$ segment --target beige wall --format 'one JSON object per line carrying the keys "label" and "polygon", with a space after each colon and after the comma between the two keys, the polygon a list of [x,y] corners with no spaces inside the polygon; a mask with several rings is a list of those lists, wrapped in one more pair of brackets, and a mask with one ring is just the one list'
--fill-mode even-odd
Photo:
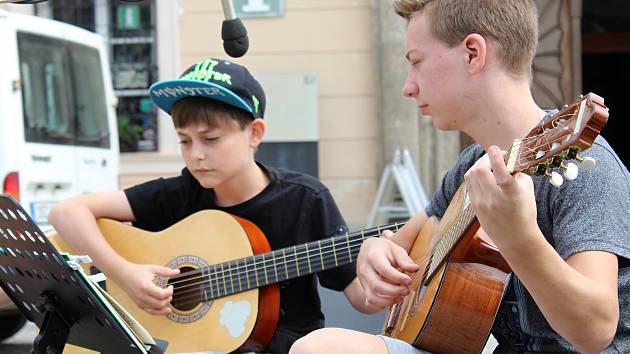
{"label": "beige wall", "polygon": [[[319,174],[322,181],[329,187],[348,223],[355,228],[365,224],[373,201],[379,176],[376,165],[376,120],[374,67],[372,48],[371,6],[369,0],[285,0],[285,16],[278,18],[256,19],[243,19],[249,33],[250,47],[245,57],[233,60],[248,67],[254,73],[314,73],[319,79],[319,110],[320,130],[319,153]],[[181,0],[180,6],[178,34],[179,48],[179,73],[199,59],[209,56],[227,57],[223,50],[220,35],[223,14],[219,1],[195,0]]]}
{"label": "beige wall", "polygon": [[0,9],[15,13],[19,13],[28,15],[32,15],[33,13],[34,5],[14,4],[10,3],[6,3],[4,4],[0,4]]}

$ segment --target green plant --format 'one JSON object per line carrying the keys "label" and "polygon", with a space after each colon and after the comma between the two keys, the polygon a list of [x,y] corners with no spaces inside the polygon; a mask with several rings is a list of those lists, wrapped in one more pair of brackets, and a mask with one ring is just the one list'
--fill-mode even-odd
{"label": "green plant", "polygon": [[117,120],[118,129],[120,146],[120,151],[123,152],[129,151],[133,151],[137,150],[137,142],[141,136],[144,129],[141,125],[135,123],[127,116],[119,116]]}

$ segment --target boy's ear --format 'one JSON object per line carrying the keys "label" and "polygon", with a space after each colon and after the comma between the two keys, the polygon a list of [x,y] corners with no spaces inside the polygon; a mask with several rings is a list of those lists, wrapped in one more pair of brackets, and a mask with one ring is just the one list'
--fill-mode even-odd
{"label": "boy's ear", "polygon": [[474,33],[468,35],[463,42],[467,57],[466,58],[468,70],[469,74],[474,74],[478,73],[482,71],[486,64],[487,56],[488,52],[487,43],[484,37],[478,34]]}
{"label": "boy's ear", "polygon": [[258,147],[262,141],[266,128],[265,122],[262,118],[257,118],[252,121],[250,128],[250,146],[254,148]]}

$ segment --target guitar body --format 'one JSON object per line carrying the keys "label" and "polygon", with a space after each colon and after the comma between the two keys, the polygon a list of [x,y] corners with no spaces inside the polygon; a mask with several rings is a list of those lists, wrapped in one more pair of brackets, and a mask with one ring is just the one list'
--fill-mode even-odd
{"label": "guitar body", "polygon": [[452,353],[481,353],[486,342],[509,278],[510,270],[498,251],[476,221],[468,227],[445,262],[439,267],[428,283],[423,278],[422,270],[430,265],[432,255],[445,230],[449,229],[456,220],[456,216],[464,206],[464,189],[460,188],[443,217],[439,222],[434,218],[429,219],[420,232],[409,255],[422,269],[412,276],[411,292],[402,303],[393,307],[385,323],[384,334],[407,342],[419,348],[435,353],[447,354]]}
{"label": "guitar body", "polygon": [[[140,309],[132,300],[125,291],[112,281],[106,281],[106,291],[120,304],[154,337],[168,342],[167,353],[206,351],[230,352],[262,349],[268,344],[276,329],[279,313],[280,300],[279,287],[275,284],[204,302],[199,302],[180,309],[175,307],[172,316],[153,316]],[[109,219],[99,219],[98,224],[108,242],[122,257],[135,264],[156,264],[184,270],[189,270],[269,251],[268,242],[260,230],[249,221],[218,211],[208,210],[194,214],[182,221],[160,232],[148,232]],[[56,236],[53,241],[61,251],[77,254]],[[71,348],[67,348],[64,353],[73,352]]]}

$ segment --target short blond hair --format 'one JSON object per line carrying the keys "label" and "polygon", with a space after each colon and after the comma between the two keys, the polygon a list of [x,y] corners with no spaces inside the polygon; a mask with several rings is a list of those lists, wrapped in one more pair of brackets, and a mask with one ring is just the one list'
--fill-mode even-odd
{"label": "short blond hair", "polygon": [[452,47],[460,43],[467,35],[475,33],[491,39],[497,46],[499,60],[509,72],[518,76],[524,76],[531,77],[531,68],[538,42],[538,12],[534,0],[394,0],[393,5],[394,12],[409,21],[414,14],[420,12],[425,12],[430,20],[430,26],[433,36]]}

